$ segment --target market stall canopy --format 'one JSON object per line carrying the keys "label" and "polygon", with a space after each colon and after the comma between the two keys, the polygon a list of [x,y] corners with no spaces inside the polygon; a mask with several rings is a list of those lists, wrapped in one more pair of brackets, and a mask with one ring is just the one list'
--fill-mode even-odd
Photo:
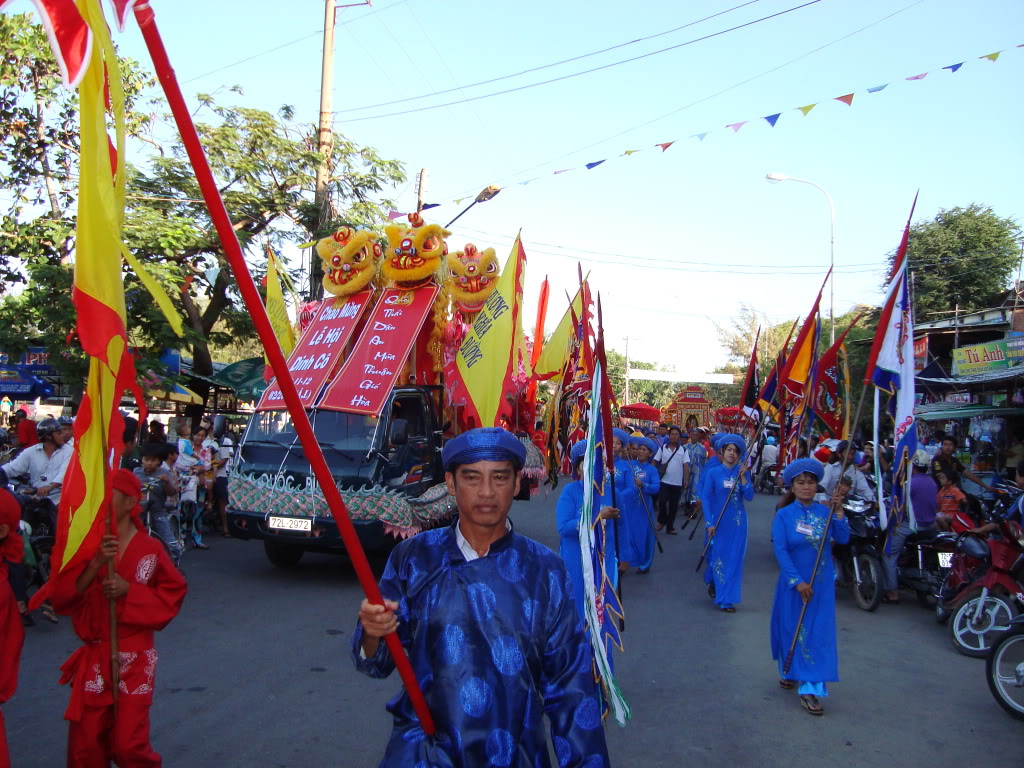
{"label": "market stall canopy", "polygon": [[[1017,366],[1009,368],[1000,369],[974,374],[958,376],[930,376],[919,375],[915,377],[916,381],[931,385],[959,387],[967,387],[971,385],[1004,381],[1019,378],[1024,378],[1024,366]],[[921,373],[930,373],[931,371],[927,369]]]}
{"label": "market stall canopy", "polygon": [[203,398],[193,391],[185,387],[178,384],[173,384],[169,390],[153,389],[146,392],[147,396],[157,399],[188,404],[203,404]]}
{"label": "market stall canopy", "polygon": [[661,409],[639,402],[620,407],[619,413],[622,416],[644,420],[659,421],[661,417]]}
{"label": "market stall canopy", "polygon": [[265,360],[261,356],[242,360],[228,365],[215,372],[212,381],[218,385],[234,390],[239,399],[246,400],[257,400],[268,385],[264,377],[265,371]]}

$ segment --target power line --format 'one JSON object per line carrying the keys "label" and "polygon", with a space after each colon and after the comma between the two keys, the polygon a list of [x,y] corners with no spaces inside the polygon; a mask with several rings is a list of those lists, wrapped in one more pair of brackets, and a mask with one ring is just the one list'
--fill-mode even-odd
{"label": "power line", "polygon": [[361,111],[437,96],[497,82],[569,63],[667,35],[709,20],[755,3],[761,0],[750,0],[736,6],[674,28],[580,55],[493,78],[434,92],[379,103],[341,110],[337,114]]}
{"label": "power line", "polygon": [[378,119],[436,109],[498,96],[553,83],[592,73],[650,57],[716,37],[763,22],[818,3],[823,0],[810,0],[802,4],[752,21],[668,47],[585,70],[504,90],[432,105],[375,115],[344,120],[347,123]]}

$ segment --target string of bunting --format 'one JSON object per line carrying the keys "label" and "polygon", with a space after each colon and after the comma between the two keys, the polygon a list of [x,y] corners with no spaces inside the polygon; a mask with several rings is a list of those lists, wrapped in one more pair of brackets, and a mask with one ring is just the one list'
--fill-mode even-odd
{"label": "string of bunting", "polygon": [[[817,106],[833,101],[837,101],[851,107],[858,90],[831,99],[810,103],[772,114],[726,124],[722,129],[704,131],[692,134],[688,138],[702,142],[711,133],[727,130],[736,135],[746,125],[763,120],[772,128],[776,126],[782,116],[791,111],[799,111],[805,118]],[[680,140],[674,140],[657,143],[647,148],[625,150],[620,156],[588,162],[583,165],[555,170],[550,173],[517,182],[511,186],[526,186],[535,181],[579,170],[592,170],[611,160],[632,156],[640,152],[659,150],[664,153]],[[885,83],[863,89],[868,94],[880,93],[898,80]],[[980,60],[986,60],[992,63],[996,62],[1006,49],[976,57]],[[942,67],[940,71],[948,71],[952,74],[961,69],[969,60]],[[927,71],[901,79],[906,82],[924,80],[931,72]],[[467,195],[463,197],[451,200],[450,204],[460,205],[474,196]],[[449,203],[426,203],[421,210],[436,208]],[[393,220],[405,216],[402,212],[391,210],[388,217]],[[1024,44],[1019,44],[1015,48],[1024,48]]]}

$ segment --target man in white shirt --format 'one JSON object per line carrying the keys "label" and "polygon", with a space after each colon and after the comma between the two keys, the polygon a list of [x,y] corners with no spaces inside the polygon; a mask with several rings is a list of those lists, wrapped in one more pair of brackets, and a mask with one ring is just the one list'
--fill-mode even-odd
{"label": "man in white shirt", "polygon": [[766,476],[770,476],[774,470],[778,460],[779,450],[774,437],[767,437],[761,451],[761,464],[756,484],[755,485],[755,490],[760,488]]}
{"label": "man in white shirt", "polygon": [[67,442],[71,430],[64,429],[58,421],[52,417],[44,419],[37,424],[36,429],[40,442],[25,449],[13,460],[0,468],[9,480],[27,474],[29,478],[29,483],[35,490],[35,496],[46,498],[52,503],[51,522],[55,522],[56,508],[59,504],[64,476],[73,449]]}
{"label": "man in white shirt", "polygon": [[214,464],[216,468],[216,474],[213,486],[213,500],[218,512],[224,537],[230,536],[227,520],[226,509],[229,500],[228,477],[234,450],[234,443],[228,435],[224,434],[221,438],[214,457]]}
{"label": "man in white shirt", "polygon": [[666,528],[669,535],[676,535],[675,520],[683,489],[689,484],[690,465],[689,453],[681,443],[681,430],[674,425],[668,432],[668,442],[660,448],[654,459],[659,468],[664,467],[658,499],[658,523],[656,530]]}

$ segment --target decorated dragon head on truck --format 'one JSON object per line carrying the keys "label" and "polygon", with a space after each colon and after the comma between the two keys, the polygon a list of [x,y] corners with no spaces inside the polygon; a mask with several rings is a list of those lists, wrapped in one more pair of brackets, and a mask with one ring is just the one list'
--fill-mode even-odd
{"label": "decorated dragon head on truck", "polygon": [[381,269],[385,278],[396,285],[413,287],[432,278],[442,265],[442,259],[448,252],[445,238],[450,235],[449,231],[436,224],[426,224],[418,213],[409,214],[409,225],[391,224],[385,227],[385,233],[387,237],[387,247]]}
{"label": "decorated dragon head on truck", "polygon": [[322,262],[324,274],[322,281],[323,287],[328,294],[338,297],[349,296],[366,288],[377,272],[378,265],[384,251],[377,234],[367,230],[344,226],[331,235],[318,241],[315,249]]}
{"label": "decorated dragon head on truck", "polygon": [[499,275],[499,267],[494,249],[488,248],[481,251],[473,243],[467,243],[463,250],[448,255],[447,262],[450,273],[449,284],[449,292],[459,310],[466,316],[472,316],[479,312],[483,305],[496,288]]}

